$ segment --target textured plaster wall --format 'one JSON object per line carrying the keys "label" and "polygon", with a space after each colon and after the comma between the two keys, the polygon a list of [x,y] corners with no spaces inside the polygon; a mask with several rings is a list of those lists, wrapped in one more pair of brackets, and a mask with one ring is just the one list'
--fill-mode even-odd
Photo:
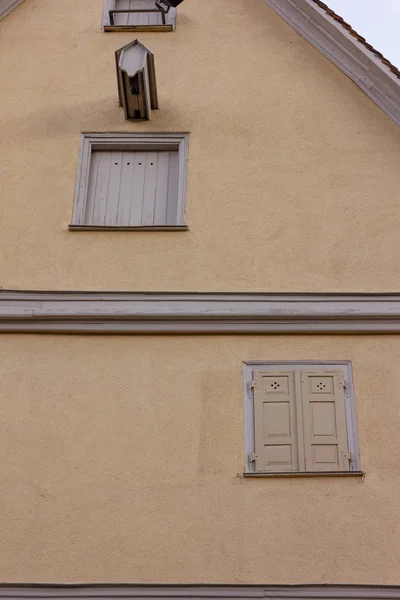
{"label": "textured plaster wall", "polygon": [[[155,52],[160,105],[151,123],[127,124],[117,103],[114,51],[137,37],[132,33],[101,33],[102,0],[27,0],[0,23],[0,79],[3,83],[0,107],[1,200],[0,285],[8,288],[157,290],[191,290],[372,291],[397,290],[400,275],[399,216],[399,130],[350,80],[289,28],[262,0],[187,0],[179,9],[178,30],[168,34],[142,33],[138,37]],[[70,233],[66,227],[71,220],[80,131],[187,131],[191,133],[188,172],[187,217],[189,233]]]}
{"label": "textured plaster wall", "polygon": [[[0,419],[1,543],[0,580],[9,582],[310,583],[399,584],[400,547],[399,470],[400,409],[398,400],[400,339],[396,337],[305,336],[181,337],[12,336],[7,334],[0,337]],[[243,479],[243,435],[242,360],[353,360],[357,417],[364,478]]]}

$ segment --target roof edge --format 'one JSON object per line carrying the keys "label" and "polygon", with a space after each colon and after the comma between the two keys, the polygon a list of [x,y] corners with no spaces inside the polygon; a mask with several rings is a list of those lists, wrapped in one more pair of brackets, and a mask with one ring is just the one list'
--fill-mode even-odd
{"label": "roof edge", "polygon": [[323,9],[312,0],[264,0],[277,14],[297,32],[358,85],[375,104],[380,108],[400,127],[400,81],[384,63],[355,38]]}
{"label": "roof edge", "polygon": [[4,18],[11,12],[19,5],[25,0],[0,0],[0,21]]}

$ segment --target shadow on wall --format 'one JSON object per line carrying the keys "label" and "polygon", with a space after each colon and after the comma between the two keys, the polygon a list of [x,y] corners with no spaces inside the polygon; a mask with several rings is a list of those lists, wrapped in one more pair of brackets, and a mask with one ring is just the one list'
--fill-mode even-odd
{"label": "shadow on wall", "polygon": [[[99,99],[87,102],[78,102],[67,105],[60,106],[44,107],[38,110],[8,119],[2,128],[3,135],[6,135],[8,129],[15,132],[18,131],[29,138],[45,138],[65,135],[70,132],[73,127],[78,131],[80,126],[87,128],[90,123],[98,122],[99,106]],[[107,129],[112,128],[120,127],[123,120],[123,114],[120,114],[117,100],[114,96],[101,101],[101,123],[104,127],[106,123]],[[71,123],[75,123],[74,124],[71,128]]]}
{"label": "shadow on wall", "polygon": [[[158,119],[156,113],[152,117],[152,121],[125,121],[123,110],[119,105],[117,99],[117,93],[112,96],[105,98],[99,98],[82,103],[80,97],[74,104],[73,99],[68,98],[68,103],[61,106],[54,106],[35,109],[29,111],[29,105],[27,111],[14,116],[8,114],[8,119],[2,125],[2,139],[15,139],[18,144],[23,136],[27,144],[30,139],[46,139],[71,135],[71,133],[77,134],[81,131],[112,131],[129,130],[134,126],[135,131],[152,130]],[[169,125],[169,116],[176,120],[176,108],[166,106],[164,101],[163,108],[163,121]]]}

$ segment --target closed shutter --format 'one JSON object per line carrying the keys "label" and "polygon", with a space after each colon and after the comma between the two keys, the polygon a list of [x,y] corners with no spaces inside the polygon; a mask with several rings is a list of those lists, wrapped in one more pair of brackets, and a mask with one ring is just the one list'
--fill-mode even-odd
{"label": "closed shutter", "polygon": [[85,224],[96,226],[150,226],[177,225],[178,177],[178,151],[93,151],[90,171],[85,218]]}
{"label": "closed shutter", "polygon": [[295,386],[294,371],[259,372],[255,372],[254,397],[256,471],[274,472],[285,471],[295,471],[299,469],[299,461],[297,444],[296,423]]}
{"label": "closed shutter", "polygon": [[[119,26],[140,26],[142,27],[152,25],[162,25],[162,17],[160,12],[146,12],[140,13],[116,13],[114,16],[114,25]],[[116,0],[115,8],[119,10],[156,10],[155,0]]]}
{"label": "closed shutter", "polygon": [[301,392],[303,419],[306,471],[345,471],[350,469],[349,462],[345,408],[344,382],[342,373],[337,371],[301,371]]}

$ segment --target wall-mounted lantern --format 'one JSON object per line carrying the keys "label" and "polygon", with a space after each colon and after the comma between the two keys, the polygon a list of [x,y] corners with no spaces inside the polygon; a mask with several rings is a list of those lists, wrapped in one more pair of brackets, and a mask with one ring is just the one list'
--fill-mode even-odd
{"label": "wall-mounted lantern", "polygon": [[154,60],[154,56],[140,41],[137,40],[116,51],[116,62],[119,100],[120,106],[123,106],[126,119],[151,119],[151,109],[158,109],[158,101]]}

